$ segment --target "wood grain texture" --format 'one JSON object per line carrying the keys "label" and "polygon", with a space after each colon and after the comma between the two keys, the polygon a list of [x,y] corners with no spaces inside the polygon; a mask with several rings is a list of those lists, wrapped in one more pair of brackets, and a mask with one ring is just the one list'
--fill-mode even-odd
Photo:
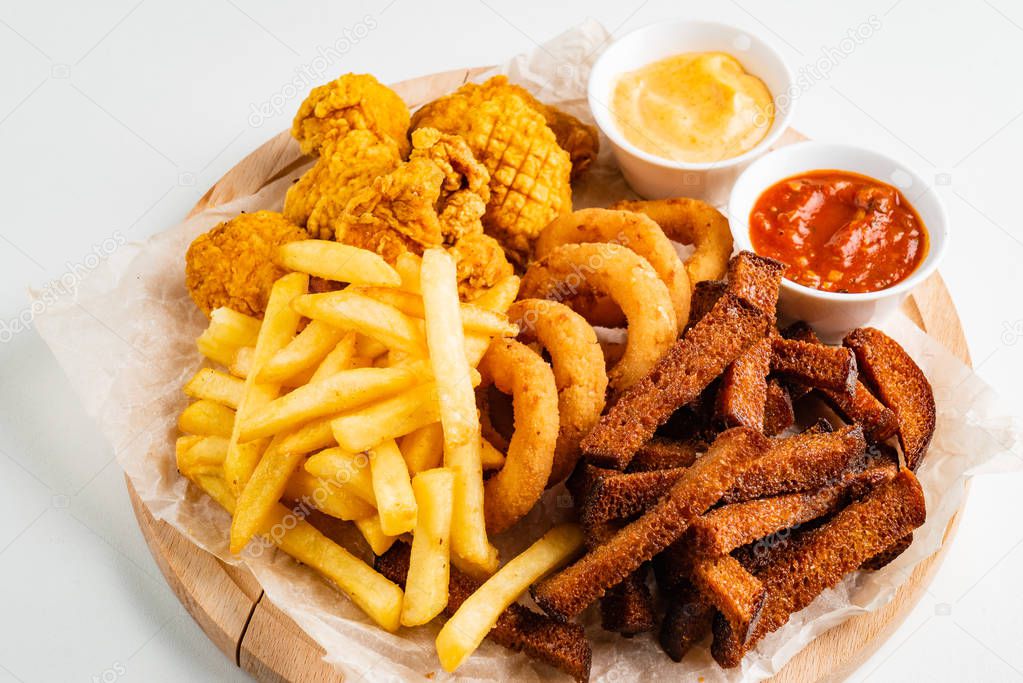
{"label": "wood grain texture", "polygon": [[[288,617],[268,601],[253,576],[245,569],[225,564],[194,545],[170,525],[154,519],[126,478],[132,505],[143,534],[158,565],[172,589],[202,629],[225,655],[260,681],[338,681],[344,678],[322,659],[323,650]],[[918,600],[939,567],[959,519],[956,514],[946,531],[944,544],[935,555],[920,563],[893,601],[877,611],[850,619],[824,634],[795,656],[773,681],[788,683],[811,681],[835,681],[843,679],[871,655],[900,624]],[[248,155],[207,191],[189,215],[250,194],[308,162],[285,130]],[[902,309],[917,325],[967,364],[971,363],[967,344],[953,303],[939,274],[934,275],[914,290]],[[412,108],[452,90],[488,67],[462,69],[404,81],[392,86]],[[806,139],[795,131],[787,131],[779,145]]]}

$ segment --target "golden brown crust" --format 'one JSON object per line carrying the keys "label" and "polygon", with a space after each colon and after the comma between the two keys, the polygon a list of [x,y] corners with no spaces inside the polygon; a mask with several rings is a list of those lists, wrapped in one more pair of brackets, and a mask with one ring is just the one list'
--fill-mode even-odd
{"label": "golden brown crust", "polygon": [[[609,243],[628,248],[646,260],[656,272],[668,290],[674,309],[679,332],[683,331],[689,316],[691,288],[685,267],[672,244],[653,220],[640,213],[596,208],[580,210],[555,218],[540,234],[534,246],[534,258],[541,259],[561,245],[587,243]],[[625,320],[619,308],[601,297],[581,312],[593,324],[608,327],[621,327]]]}
{"label": "golden brown crust", "polygon": [[851,395],[854,391],[857,379],[857,367],[856,360],[852,353],[846,349],[779,337],[775,337],[770,370],[809,387],[827,389]]}
{"label": "golden brown crust", "polygon": [[722,496],[722,503],[736,503],[762,497],[813,490],[837,482],[845,471],[861,458],[866,447],[860,426],[848,426],[831,433],[809,431],[787,438],[774,440],[769,450],[741,475],[730,490]]}
{"label": "golden brown crust", "polygon": [[657,470],[627,474],[615,473],[602,476],[596,479],[579,507],[581,521],[587,536],[587,546],[594,547],[606,539],[609,522],[634,516],[643,512],[659,500],[685,472],[685,467],[665,470]]}
{"label": "golden brown crust", "polygon": [[526,342],[538,340],[549,352],[558,393],[560,425],[558,439],[548,486],[558,483],[571,473],[581,454],[579,443],[597,422],[604,407],[608,381],[602,352],[593,329],[581,316],[560,303],[541,299],[523,299],[512,305],[508,312],[509,320],[517,324],[520,331],[519,338]]}
{"label": "golden brown crust", "polygon": [[716,419],[726,427],[744,426],[760,430],[764,429],[767,394],[767,376],[770,369],[772,341],[768,336],[754,344],[726,369],[720,380],[715,407]]}
{"label": "golden brown crust", "polygon": [[[487,637],[502,646],[515,651],[520,651],[531,657],[558,669],[581,682],[588,681],[592,655],[590,646],[580,625],[568,623],[559,623],[544,615],[519,604],[511,604],[500,616]],[[404,541],[397,541],[385,554],[376,560],[375,568],[387,578],[403,587],[407,576],[411,549]],[[450,617],[481,584],[452,566],[450,570],[449,599],[443,613]]]}
{"label": "golden brown crust", "polygon": [[629,464],[627,472],[641,472],[686,467],[690,466],[702,452],[706,450],[706,444],[693,440],[678,440],[659,437],[654,437],[638,451]]}
{"label": "golden brown crust", "polygon": [[909,533],[897,541],[880,553],[865,561],[859,568],[866,571],[878,571],[892,562],[910,547],[914,538],[913,533]]}
{"label": "golden brown crust", "polygon": [[688,651],[709,633],[716,610],[703,599],[695,588],[687,581],[682,585],[671,588],[671,595],[659,633],[659,643],[667,655],[676,662],[680,662]]}
{"label": "golden brown crust", "polygon": [[604,630],[618,633],[625,637],[631,637],[640,633],[652,631],[655,625],[655,618],[653,598],[647,582],[649,571],[645,564],[619,584],[609,589],[601,600],[601,623]]}
{"label": "golden brown crust", "polygon": [[643,213],[654,220],[671,240],[696,247],[695,252],[686,260],[686,267],[692,284],[705,280],[716,280],[724,277],[732,250],[733,241],[727,219],[711,205],[700,200],[680,197],[659,200],[639,201],[624,200],[615,203],[609,208]]}
{"label": "golden brown crust", "polygon": [[499,390],[512,396],[516,429],[511,438],[504,467],[484,483],[484,509],[488,533],[495,534],[507,529],[529,512],[542,495],[550,475],[558,433],[558,417],[557,390],[552,370],[540,356],[524,345],[514,340],[495,339],[478,367],[486,383],[493,383]]}
{"label": "golden brown crust", "polygon": [[730,554],[714,557],[699,557],[692,562],[691,573],[691,580],[703,599],[718,609],[720,613],[728,622],[733,633],[743,641],[757,622],[766,598],[766,591],[762,582],[746,570]]}
{"label": "golden brown crust", "polygon": [[279,213],[268,211],[258,211],[251,213],[243,213],[230,220],[219,224],[193,241],[186,254],[185,279],[190,296],[199,308],[206,314],[219,307],[227,307],[244,314],[261,317],[265,309],[273,283],[288,272],[275,264],[276,251],[282,244],[307,238],[306,231],[292,223]]}
{"label": "golden brown crust", "polygon": [[742,299],[730,293],[720,299],[710,313],[675,342],[648,375],[626,390],[582,443],[583,453],[591,463],[623,470],[637,451],[652,437],[657,427],[665,423],[677,409],[695,399],[726,367],[766,333],[770,323],[769,315]]}
{"label": "golden brown crust", "polygon": [[690,314],[687,327],[691,327],[705,316],[711,310],[718,300],[727,290],[728,284],[723,280],[704,280],[694,284],[690,305]]}
{"label": "golden brown crust", "polygon": [[795,416],[792,399],[788,390],[777,380],[771,379],[767,384],[765,399],[764,421],[763,430],[766,435],[774,437],[795,424]]}
{"label": "golden brown crust", "polygon": [[923,524],[926,515],[923,491],[915,476],[908,469],[904,469],[890,481],[872,491],[863,501],[851,504],[823,525],[790,540],[757,575],[767,589],[767,598],[759,619],[747,640],[733,630],[726,619],[715,617],[712,653],[720,665],[727,668],[737,666],[746,652],[767,634],[776,630],[789,620],[790,615],[804,608],[824,590],[837,584],[843,577]]}
{"label": "golden brown crust", "polygon": [[917,468],[925,455],[933,435],[936,424],[936,407],[932,388],[924,373],[899,344],[882,332],[873,328],[860,328],[848,334],[843,341],[844,345],[853,350],[865,377],[875,388],[882,402],[895,413],[900,441],[907,466],[913,470]]}
{"label": "golden brown crust", "polygon": [[677,324],[669,292],[647,261],[626,247],[605,243],[563,244],[530,265],[521,282],[520,297],[562,301],[571,307],[576,293],[595,290],[609,296],[624,312],[628,321],[628,339],[624,355],[608,372],[609,383],[617,391],[624,390],[645,376],[674,342],[677,332]]}
{"label": "golden brown crust", "polygon": [[590,550],[572,565],[533,587],[532,594],[538,605],[555,618],[570,619],[679,538],[692,520],[711,506],[760,453],[765,445],[766,438],[757,431],[736,427],[721,434],[705,455],[688,468],[659,502],[635,521],[626,526],[605,542]]}
{"label": "golden brown crust", "polygon": [[778,299],[781,281],[785,265],[775,260],[761,256],[749,251],[741,251],[729,261],[728,270],[727,290],[738,296],[751,302],[771,317],[773,323]]}

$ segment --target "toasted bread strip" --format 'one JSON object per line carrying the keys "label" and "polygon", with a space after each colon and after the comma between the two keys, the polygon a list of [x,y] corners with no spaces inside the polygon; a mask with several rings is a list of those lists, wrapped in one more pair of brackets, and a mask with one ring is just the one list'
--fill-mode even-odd
{"label": "toasted bread strip", "polygon": [[719,385],[715,410],[717,420],[726,427],[741,426],[762,430],[764,426],[767,395],[767,375],[770,369],[772,353],[772,342],[769,336],[754,344],[725,370]]}
{"label": "toasted bread strip", "polygon": [[774,322],[781,280],[786,266],[780,262],[748,251],[741,251],[729,261],[727,291],[751,302],[771,317],[772,326]]}
{"label": "toasted bread strip", "polygon": [[832,433],[809,431],[783,439],[776,439],[769,450],[739,477],[733,486],[722,498],[723,503],[736,503],[763,497],[812,490],[838,482],[842,474],[862,456],[866,447],[861,428],[857,426],[847,426]]}
{"label": "toasted bread strip", "polygon": [[789,391],[777,380],[773,379],[767,382],[765,401],[763,432],[769,436],[775,436],[792,426],[795,422],[795,417],[792,400]]}
{"label": "toasted bread strip", "polygon": [[[513,604],[503,612],[487,638],[511,650],[524,652],[528,656],[561,670],[578,681],[588,681],[592,654],[582,627],[576,624],[559,623],[544,615],[519,604]],[[411,547],[403,541],[398,541],[383,555],[376,559],[376,569],[388,579],[404,587],[408,571]],[[480,583],[452,567],[450,571],[449,602],[443,613],[447,616],[453,614],[469,596],[479,588]]]}
{"label": "toasted bread strip", "polygon": [[687,327],[692,327],[708,313],[727,289],[727,282],[723,280],[706,280],[697,282],[694,286],[690,306],[690,315]]}
{"label": "toasted bread strip", "polygon": [[[822,398],[846,421],[862,425],[867,441],[876,442],[887,440],[897,432],[897,424],[894,413],[878,400],[861,381],[857,381],[852,394],[826,389],[818,389]],[[782,335],[789,339],[819,344],[820,340],[813,329],[804,322],[797,322],[787,328]],[[800,389],[810,390],[808,386]]]}
{"label": "toasted bread strip", "polygon": [[605,476],[622,474],[618,471],[599,467],[585,463],[579,463],[566,481],[566,488],[572,496],[576,506],[581,507],[584,500],[589,494],[596,482]]}
{"label": "toasted bread strip", "polygon": [[924,522],[926,516],[924,495],[921,486],[910,470],[903,469],[890,481],[875,489],[862,501],[851,504],[820,527],[791,540],[758,575],[768,592],[759,620],[745,641],[740,633],[736,633],[727,619],[715,617],[712,653],[717,662],[725,668],[737,666],[747,651],[766,635],[780,628],[791,615],[807,606],[824,590],[835,585],[848,573],[901,539]]}
{"label": "toasted bread strip", "polygon": [[847,394],[853,393],[857,379],[857,367],[855,357],[846,349],[779,337],[775,337],[770,370],[812,388],[829,389]]}
{"label": "toasted bread strip", "polygon": [[590,463],[615,469],[625,469],[634,455],[653,435],[658,426],[666,422],[675,410],[698,397],[705,387],[752,344],[765,335],[771,318],[746,300],[726,293],[705,317],[676,342],[648,375],[628,388],[582,442],[583,452]]}
{"label": "toasted bread strip", "polygon": [[869,559],[859,566],[861,570],[870,571],[877,571],[888,565],[910,547],[914,537],[912,532],[897,541],[880,553]]}
{"label": "toasted bread strip", "polygon": [[687,582],[673,590],[659,633],[659,642],[663,650],[672,660],[679,662],[690,649],[710,632],[715,608],[707,603],[690,583]]}
{"label": "toasted bread strip", "polygon": [[854,352],[866,378],[876,389],[881,401],[895,413],[900,441],[907,466],[914,471],[919,466],[928,448],[936,426],[936,407],[932,387],[920,368],[898,343],[880,331],[868,327],[855,330],[843,339],[843,344]]}
{"label": "toasted bread strip", "polygon": [[630,463],[627,472],[640,472],[685,467],[691,465],[705,448],[704,444],[695,440],[678,440],[655,437],[638,451]]}
{"label": "toasted bread strip", "polygon": [[649,570],[645,564],[619,584],[609,589],[601,600],[601,624],[605,630],[618,633],[627,638],[640,633],[652,631],[655,625],[655,614],[653,600],[647,581]]}
{"label": "toasted bread strip", "polygon": [[680,538],[692,520],[715,503],[737,478],[765,449],[769,440],[757,431],[745,428],[734,428],[721,434],[703,457],[687,468],[667,493],[656,505],[565,569],[534,586],[531,592],[538,605],[555,618],[567,620],[573,617],[656,555]]}
{"label": "toasted bread strip", "polygon": [[658,501],[667,492],[683,474],[686,468],[674,468],[672,469],[613,475],[602,477],[596,481],[580,507],[580,520],[586,532],[588,545],[596,545],[606,539],[601,537],[609,522],[634,516],[643,512]]}

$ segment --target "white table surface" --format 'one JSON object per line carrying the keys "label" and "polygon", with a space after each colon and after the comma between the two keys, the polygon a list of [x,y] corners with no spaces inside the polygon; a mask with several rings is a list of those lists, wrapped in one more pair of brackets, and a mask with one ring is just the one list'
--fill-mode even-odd
{"label": "white table surface", "polygon": [[[1023,62],[1023,8],[1009,0],[946,2],[879,0],[831,4],[807,1],[779,3],[594,0],[586,3],[382,0],[294,5],[251,0],[125,0],[94,2],[0,2],[0,197],[0,321],[7,325],[27,308],[26,287],[84,275],[106,238],[140,240],[178,221],[217,178],[263,141],[288,125],[301,93],[264,119],[251,115],[313,64],[319,49],[349,35],[350,50],[333,58],[318,82],[345,71],[370,71],[386,82],[457,67],[498,62],[590,16],[619,33],[658,19],[684,17],[724,20],[767,35],[797,67],[812,63],[863,23],[875,24],[873,33],[800,97],[794,124],[812,138],[850,141],[889,152],[936,181],[952,218],[955,236],[942,272],[958,306],[978,373],[999,390],[1012,413],[1023,407],[1023,283],[1018,160],[1023,144],[1023,92],[1017,75]],[[208,641],[165,584],[135,524],[114,453],[79,406],[63,374],[33,329],[6,335],[0,325],[0,675],[0,681],[242,680],[244,676]],[[1023,573],[1023,475],[1001,475],[976,479],[956,540],[934,583],[902,627],[851,679],[858,681],[995,681],[1023,679],[1023,596],[1018,579]]]}

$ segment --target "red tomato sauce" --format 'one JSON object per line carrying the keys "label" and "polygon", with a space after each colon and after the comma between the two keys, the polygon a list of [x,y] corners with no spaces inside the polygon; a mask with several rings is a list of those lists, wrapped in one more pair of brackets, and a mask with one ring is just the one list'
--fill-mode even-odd
{"label": "red tomato sauce", "polygon": [[926,229],[918,214],[897,188],[872,178],[839,170],[817,170],[777,182],[760,195],[750,214],[750,237],[755,252],[784,262],[788,267],[784,276],[799,284],[823,291],[839,293],[875,292],[892,286],[908,277],[923,262],[928,246]]}

